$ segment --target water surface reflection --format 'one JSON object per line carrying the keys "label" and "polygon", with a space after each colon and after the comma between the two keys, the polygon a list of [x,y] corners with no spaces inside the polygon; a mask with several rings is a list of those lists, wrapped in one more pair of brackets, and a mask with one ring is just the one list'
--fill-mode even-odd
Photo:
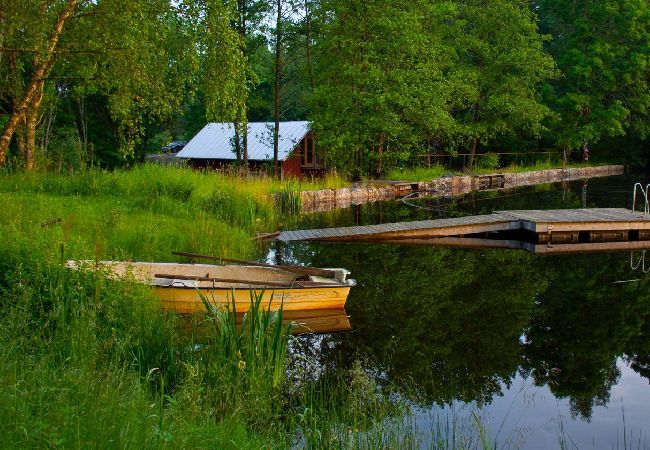
{"label": "water surface reflection", "polygon": [[[320,347],[318,356],[324,367],[349,367],[363,353],[372,373],[382,374],[396,391],[426,410],[460,404],[472,405],[504,415],[503,409],[531,408],[539,413],[539,423],[548,424],[555,417],[565,417],[564,432],[584,439],[578,447],[593,446],[589,436],[605,440],[605,446],[618,441],[625,425],[619,411],[622,406],[631,424],[638,424],[647,434],[650,412],[638,398],[650,399],[650,279],[635,262],[641,253],[631,259],[629,252],[564,255],[541,257],[521,251],[497,249],[467,249],[391,244],[347,244],[297,243],[281,248],[284,260],[322,267],[347,267],[359,285],[351,291],[346,308],[355,332],[327,337],[328,345]],[[506,197],[449,199],[445,203],[444,214],[464,215],[503,209],[582,207],[583,201],[589,206],[625,207],[627,179],[594,181],[583,198],[584,185],[547,186]],[[360,224],[429,218],[438,212],[394,203],[370,205],[354,210],[306,218],[304,224],[316,226]],[[606,430],[588,425],[590,420],[603,416],[604,407],[614,405],[616,409]],[[557,446],[557,433],[544,436],[543,447]],[[512,390],[523,383],[528,393],[521,397],[513,396]],[[548,393],[530,406],[521,399]],[[516,425],[507,425],[501,436],[516,433]],[[493,436],[510,419],[493,424]],[[510,407],[500,398],[510,398]]]}

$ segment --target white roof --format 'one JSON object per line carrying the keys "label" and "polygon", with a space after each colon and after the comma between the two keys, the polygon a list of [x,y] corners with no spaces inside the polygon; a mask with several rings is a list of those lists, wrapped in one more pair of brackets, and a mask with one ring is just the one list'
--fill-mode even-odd
{"label": "white roof", "polygon": [[[217,159],[235,160],[236,156],[234,142],[234,128],[232,123],[208,123],[195,137],[190,140],[182,150],[177,153],[176,158]],[[273,160],[273,140],[274,122],[254,122],[248,124],[248,160]],[[283,160],[289,155],[309,131],[309,121],[289,121],[280,123],[278,149],[278,159]]]}

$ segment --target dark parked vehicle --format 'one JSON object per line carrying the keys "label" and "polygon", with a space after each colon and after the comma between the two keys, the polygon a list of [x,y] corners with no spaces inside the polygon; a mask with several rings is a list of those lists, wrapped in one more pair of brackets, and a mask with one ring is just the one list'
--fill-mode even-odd
{"label": "dark parked vehicle", "polygon": [[162,147],[162,152],[165,153],[176,153],[182,149],[188,143],[185,141],[174,141]]}

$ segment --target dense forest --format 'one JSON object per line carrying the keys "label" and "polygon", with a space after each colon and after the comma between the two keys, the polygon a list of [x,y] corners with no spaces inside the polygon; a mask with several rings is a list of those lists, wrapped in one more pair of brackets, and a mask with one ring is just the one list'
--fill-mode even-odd
{"label": "dense forest", "polygon": [[572,160],[581,159],[587,147],[593,159],[645,167],[649,155],[650,113],[650,4],[645,0],[373,0],[129,0],[0,0],[0,166],[65,172],[88,166],[113,167],[135,163],[171,140],[188,140],[208,121],[231,121],[242,138],[234,146],[238,162],[247,163],[246,122],[260,121],[311,120],[314,133],[330,164],[350,175],[380,174],[388,167],[422,164],[425,155],[467,154],[470,167],[477,155],[488,152],[532,152],[552,149]]}

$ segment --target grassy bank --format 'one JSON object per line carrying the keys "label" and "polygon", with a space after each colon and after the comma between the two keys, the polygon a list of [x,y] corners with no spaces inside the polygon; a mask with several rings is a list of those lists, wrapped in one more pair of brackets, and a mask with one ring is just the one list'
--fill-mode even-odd
{"label": "grassy bank", "polygon": [[[178,250],[235,257],[251,257],[256,250],[249,239],[257,233],[276,230],[291,216],[276,208],[272,194],[278,194],[287,208],[295,208],[296,192],[306,189],[316,189],[328,184],[335,185],[341,181],[334,177],[315,183],[297,181],[284,183],[267,178],[256,178],[244,181],[233,176],[204,173],[181,168],[146,165],[130,170],[110,172],[90,170],[70,176],[42,174],[0,174],[0,222],[5,233],[30,234],[45,245],[55,242],[65,247],[65,256],[70,258],[147,259],[167,260],[171,250]],[[55,219],[62,219],[59,223],[42,228],[40,224]]]}
{"label": "grassy bank", "polygon": [[217,311],[189,318],[162,312],[148,288],[137,284],[109,281],[101,271],[78,272],[65,269],[63,263],[67,258],[93,259],[171,260],[171,249],[236,257],[254,257],[258,250],[249,238],[256,232],[271,231],[290,215],[277,210],[269,193],[285,191],[287,202],[298,187],[258,179],[245,184],[241,180],[180,169],[145,166],[127,172],[88,171],[69,177],[39,174],[0,174],[0,420],[1,447],[148,448],[284,448],[294,446],[313,448],[358,448],[416,446],[418,431],[402,420],[408,405],[388,393],[359,363],[349,368],[319,367],[318,360],[308,361],[319,373],[296,366],[295,360],[305,362],[299,343],[281,324],[281,317],[256,308],[243,327],[236,327],[233,316]]}
{"label": "grassy bank", "polygon": [[[433,165],[429,167],[420,167],[397,169],[390,170],[386,175],[386,180],[403,181],[429,181],[441,177],[446,174],[463,174],[464,172],[446,168],[440,165]],[[561,161],[553,162],[544,161],[531,165],[521,165],[513,164],[505,167],[489,168],[480,167],[478,166],[471,170],[467,170],[465,173],[469,175],[500,173],[518,173],[563,168]],[[584,163],[572,163],[563,167],[568,168],[591,167],[596,164]]]}

